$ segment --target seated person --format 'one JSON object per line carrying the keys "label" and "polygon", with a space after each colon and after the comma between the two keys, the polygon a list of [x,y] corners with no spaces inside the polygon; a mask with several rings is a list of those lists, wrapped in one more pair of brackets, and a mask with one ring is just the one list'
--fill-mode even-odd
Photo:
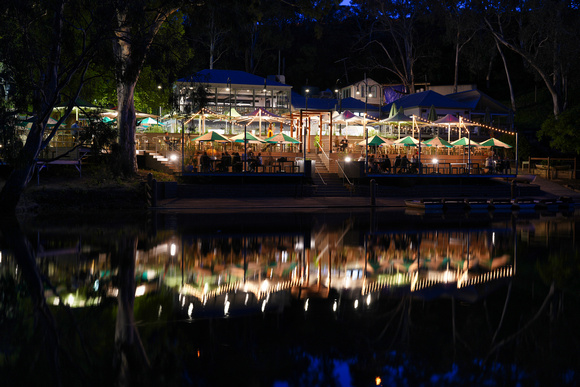
{"label": "seated person", "polygon": [[210,172],[211,168],[211,160],[207,153],[208,152],[204,152],[202,156],[200,157],[201,171],[204,172]]}
{"label": "seated person", "polygon": [[226,152],[222,154],[221,165],[221,170],[225,172],[227,172],[232,164],[232,159],[230,154],[226,151]]}
{"label": "seated person", "polygon": [[385,156],[385,157],[381,164],[381,168],[383,172],[391,173],[391,162],[388,156]]}
{"label": "seated person", "polygon": [[233,171],[236,172],[241,172],[243,168],[241,158],[238,152],[234,152],[236,153],[233,153],[232,161]]}

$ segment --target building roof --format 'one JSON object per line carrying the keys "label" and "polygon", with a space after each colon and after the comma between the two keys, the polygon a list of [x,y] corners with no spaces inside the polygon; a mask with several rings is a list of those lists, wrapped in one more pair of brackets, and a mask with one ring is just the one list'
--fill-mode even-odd
{"label": "building roof", "polygon": [[466,104],[472,109],[472,112],[481,113],[486,112],[486,109],[495,114],[510,114],[510,108],[504,105],[486,94],[478,90],[468,90],[470,91],[465,91],[447,95],[447,97],[456,101]]}
{"label": "building roof", "polygon": [[281,83],[274,80],[265,78],[239,70],[227,70],[205,69],[184,78],[179,79],[178,82],[196,82],[227,85],[229,83],[233,85],[269,86],[291,88],[292,86]]}
{"label": "building roof", "polygon": [[[470,109],[469,105],[459,101],[457,101],[430,90],[411,94],[402,97],[392,102],[399,108],[407,109],[419,107],[429,108],[433,106],[440,109]],[[383,112],[390,112],[392,103],[384,106],[382,109]]]}
{"label": "building roof", "polygon": [[[312,98],[308,97],[308,109],[311,110],[347,110],[363,112],[365,109],[365,102],[351,97],[345,98],[339,101],[334,98]],[[306,109],[306,98],[298,93],[292,92],[291,97],[293,110]],[[368,103],[365,110],[369,111],[378,111],[377,107]]]}

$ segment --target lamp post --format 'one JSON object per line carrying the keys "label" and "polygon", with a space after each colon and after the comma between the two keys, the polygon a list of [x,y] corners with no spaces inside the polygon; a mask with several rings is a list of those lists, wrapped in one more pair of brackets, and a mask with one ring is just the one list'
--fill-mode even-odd
{"label": "lamp post", "polygon": [[[308,129],[306,124],[305,126],[303,120],[302,122],[303,117],[301,117],[301,124],[303,127],[303,146],[304,160],[306,160],[306,143],[307,139],[306,134]],[[307,88],[306,90],[305,88],[305,111],[309,110],[308,109],[308,99],[309,91],[311,91]],[[308,113],[306,116],[306,120],[308,123]],[[310,144],[308,141],[308,148],[310,151]],[[308,139],[309,141],[309,136]]]}
{"label": "lamp post", "polygon": [[[368,88],[368,84],[366,74],[365,72],[364,83],[365,87],[364,91],[365,97],[365,110],[363,120],[363,128],[365,136],[365,175],[368,171],[368,131],[366,123],[367,121],[367,113],[368,95],[369,97]],[[372,98],[372,93],[371,96]]]}
{"label": "lamp post", "polygon": [[228,91],[229,111],[228,116],[228,120],[230,124],[230,134],[233,133],[231,119],[231,81],[229,77],[227,79],[227,86],[226,90]]}
{"label": "lamp post", "polygon": [[[263,90],[264,94],[264,110],[266,110],[267,91],[267,81],[268,80],[264,79],[264,86]],[[259,124],[259,134],[262,135],[261,129],[262,129],[261,123],[262,124],[261,116],[262,112],[258,112],[260,113],[259,116],[260,117]]]}

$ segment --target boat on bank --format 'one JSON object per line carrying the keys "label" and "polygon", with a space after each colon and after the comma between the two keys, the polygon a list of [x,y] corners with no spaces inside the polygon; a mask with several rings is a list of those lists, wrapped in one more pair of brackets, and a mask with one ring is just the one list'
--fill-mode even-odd
{"label": "boat on bank", "polygon": [[469,209],[475,211],[480,211],[489,210],[490,206],[489,199],[485,198],[466,198],[465,201],[466,204]]}
{"label": "boat on bank", "polygon": [[514,209],[518,207],[516,203],[515,205],[512,200],[509,198],[493,198],[488,200],[488,203],[491,209],[499,211],[506,211]]}
{"label": "boat on bank", "polygon": [[544,209],[551,211],[565,210],[573,208],[575,205],[574,201],[569,197],[560,197],[556,198],[544,198],[536,200],[536,204],[537,208]]}
{"label": "boat on bank", "polygon": [[538,205],[536,200],[532,198],[516,198],[512,200],[512,205],[518,209],[521,210],[535,210]]}
{"label": "boat on bank", "polygon": [[440,198],[424,198],[420,199],[409,199],[405,200],[405,203],[408,208],[428,210],[443,210],[444,206],[444,200]]}
{"label": "boat on bank", "polygon": [[443,206],[445,210],[464,210],[468,208],[466,202],[464,198],[447,198],[443,199]]}

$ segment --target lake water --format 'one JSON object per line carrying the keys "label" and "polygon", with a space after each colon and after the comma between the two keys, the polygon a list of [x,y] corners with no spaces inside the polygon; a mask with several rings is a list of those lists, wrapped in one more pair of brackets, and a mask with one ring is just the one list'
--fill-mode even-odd
{"label": "lake water", "polygon": [[412,212],[401,209],[378,210],[352,209],[329,210],[311,209],[288,211],[236,211],[154,212],[146,214],[87,214],[36,219],[3,228],[0,262],[1,283],[0,302],[0,385],[118,385],[267,386],[484,385],[577,385],[579,366],[578,347],[580,262],[576,250],[578,214],[574,210],[501,212]]}

